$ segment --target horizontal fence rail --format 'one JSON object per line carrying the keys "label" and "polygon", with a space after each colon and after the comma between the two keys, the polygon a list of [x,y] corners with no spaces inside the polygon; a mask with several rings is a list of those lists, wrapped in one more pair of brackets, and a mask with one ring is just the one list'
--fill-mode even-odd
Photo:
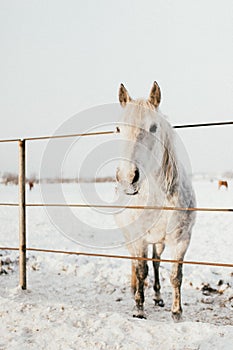
{"label": "horizontal fence rail", "polygon": [[227,121],[225,122],[214,122],[206,123],[192,124],[176,125],[173,126],[173,128],[177,129],[186,128],[190,128],[205,127],[220,126],[229,125],[233,125],[233,121]]}
{"label": "horizontal fence rail", "polygon": [[[233,267],[233,263],[221,263],[215,262],[193,261],[178,260],[168,259],[160,259],[150,258],[135,256],[122,255],[106,254],[97,253],[81,252],[68,251],[60,250],[45,249],[39,248],[29,248],[25,249],[28,251],[43,252],[47,253],[64,254],[72,255],[85,256],[95,257],[108,258],[120,259],[133,260],[139,260],[156,262],[171,263],[187,264],[192,265],[213,266],[216,267]],[[0,247],[0,250],[7,250],[18,251],[19,249],[20,248],[4,247]]]}
{"label": "horizontal fence rail", "polygon": [[[131,205],[133,206],[114,205],[90,204],[84,204],[78,203],[74,204],[70,203],[71,204],[47,203],[28,203],[24,205],[27,207],[60,207],[87,208],[118,209],[123,209],[146,210],[156,210],[179,211],[183,211],[216,212],[233,212],[233,208],[218,208],[198,207],[180,207],[158,206],[143,206],[138,205],[140,206]],[[0,203],[0,206],[10,206],[17,207],[20,205],[17,203]]]}
{"label": "horizontal fence rail", "polygon": [[8,143],[13,142],[18,142],[21,140],[19,139],[2,139],[1,138],[0,143],[5,143],[10,142]]}
{"label": "horizontal fence rail", "polygon": [[[119,131],[114,130],[110,130],[108,131],[99,131],[95,132],[79,133],[70,134],[58,135],[49,135],[34,137],[28,137],[22,138],[26,141],[32,141],[52,139],[79,137],[103,135],[107,135],[119,133]],[[224,126],[229,125],[233,125],[233,121],[225,121],[223,122],[218,122],[202,123],[190,124],[174,125],[173,128],[176,129],[190,128],[207,127]],[[0,143],[11,142],[17,142],[21,140],[20,138],[15,138],[17,139],[2,139],[1,138]]]}
{"label": "horizontal fence rail", "polygon": [[26,141],[33,141],[51,139],[68,138],[78,137],[93,136],[106,135],[115,134],[118,132],[114,131],[100,131],[98,132],[90,132],[86,133],[68,134],[60,135],[46,136],[25,138]]}
{"label": "horizontal fence rail", "polygon": [[[96,132],[78,133],[71,134],[55,135],[49,135],[34,137],[26,137],[22,140],[29,141],[32,141],[54,139],[71,138],[76,137],[95,136],[102,135],[106,135],[115,134],[119,132],[114,130],[110,130],[112,131],[100,131]],[[3,139],[1,141],[0,139],[0,143],[14,142],[18,142],[21,141],[22,139]]]}

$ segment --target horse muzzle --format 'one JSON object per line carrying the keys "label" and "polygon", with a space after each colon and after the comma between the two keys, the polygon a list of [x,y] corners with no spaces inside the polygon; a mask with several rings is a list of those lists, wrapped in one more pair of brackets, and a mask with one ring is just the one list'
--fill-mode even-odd
{"label": "horse muzzle", "polygon": [[137,189],[133,191],[124,190],[126,191],[124,191],[126,195],[133,195],[131,196],[139,194],[138,193],[138,189]]}
{"label": "horse muzzle", "polygon": [[118,187],[118,189],[122,194],[131,196],[136,195],[139,193],[139,187],[135,184],[136,185],[129,184],[131,185],[127,184],[118,183],[117,189]]}
{"label": "horse muzzle", "polygon": [[130,173],[128,174],[131,176],[126,176],[124,179],[124,176],[120,176],[118,167],[116,174],[116,178],[120,192],[121,192],[127,195],[134,195],[138,194],[139,190],[139,185],[138,187],[139,179],[139,171],[138,167],[134,167],[133,171]]}

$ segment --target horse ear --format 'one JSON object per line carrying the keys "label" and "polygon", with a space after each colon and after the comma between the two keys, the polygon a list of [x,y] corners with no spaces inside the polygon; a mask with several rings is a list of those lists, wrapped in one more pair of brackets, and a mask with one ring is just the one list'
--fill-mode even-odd
{"label": "horse ear", "polygon": [[155,81],[150,92],[150,95],[148,100],[156,109],[159,105],[161,100],[161,91],[159,86],[156,81]]}
{"label": "horse ear", "polygon": [[121,84],[119,90],[119,101],[122,107],[125,107],[127,103],[131,102],[132,100],[123,84]]}

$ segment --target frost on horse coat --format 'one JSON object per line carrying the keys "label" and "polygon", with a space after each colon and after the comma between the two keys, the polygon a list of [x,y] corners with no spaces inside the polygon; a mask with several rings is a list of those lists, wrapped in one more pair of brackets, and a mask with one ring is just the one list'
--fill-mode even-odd
{"label": "frost on horse coat", "polygon": [[[176,135],[174,130],[158,108],[161,97],[160,88],[155,81],[148,100],[139,99],[133,101],[122,83],[119,92],[119,100],[123,110],[122,119],[118,127],[122,140],[122,155],[116,174],[118,195],[121,203],[130,205],[165,206],[186,208],[195,206],[195,197],[191,183],[184,167],[179,159],[179,155],[176,149]],[[190,242],[192,228],[195,220],[195,212],[188,211],[138,210],[126,209],[114,215],[118,225],[123,231],[128,249],[132,256],[147,257],[149,244],[153,245],[153,258],[159,259],[166,245],[170,247],[172,259],[182,261]],[[144,302],[144,283],[148,273],[147,262],[142,260],[133,260],[132,267],[132,289],[135,295],[136,309],[135,317],[145,318],[143,306]],[[173,289],[173,295],[172,314],[174,319],[180,319],[182,312],[181,302],[182,264],[174,263],[172,267],[171,282]],[[155,295],[154,300],[156,305],[165,306],[160,293],[159,268],[159,262],[153,262],[154,272],[154,287]]]}

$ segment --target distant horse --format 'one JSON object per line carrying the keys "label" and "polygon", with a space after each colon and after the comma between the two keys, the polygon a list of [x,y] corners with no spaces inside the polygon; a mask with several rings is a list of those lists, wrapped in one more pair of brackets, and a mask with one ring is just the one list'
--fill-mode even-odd
{"label": "distant horse", "polygon": [[[141,205],[189,207],[195,207],[195,197],[190,180],[176,153],[175,146],[175,132],[158,108],[162,94],[158,85],[155,81],[148,100],[139,99],[133,100],[122,83],[119,90],[119,100],[123,110],[122,121],[119,125],[118,130],[123,139],[122,149],[123,155],[116,172],[117,188],[120,200],[127,204],[130,200],[130,205]],[[148,254],[148,246],[152,243],[154,259],[159,259],[167,243],[170,247],[173,260],[182,261],[190,242],[192,228],[195,221],[195,211],[140,210],[126,209],[115,214],[115,220],[124,233],[128,250],[132,256],[146,258]],[[144,285],[148,272],[147,260],[132,260],[132,276],[131,285],[135,296],[136,310],[134,317],[146,318],[144,311]],[[175,320],[179,320],[182,314],[181,299],[182,269],[183,263],[173,263],[170,280],[173,288],[173,294],[172,315]],[[153,261],[154,277],[155,305],[164,306],[164,302],[160,294],[159,261]]]}
{"label": "distant horse", "polygon": [[30,180],[28,183],[29,187],[30,192],[34,186],[34,182]]}
{"label": "distant horse", "polygon": [[228,188],[228,182],[227,181],[219,180],[218,183],[218,188],[219,190],[222,186],[226,188],[227,190]]}

